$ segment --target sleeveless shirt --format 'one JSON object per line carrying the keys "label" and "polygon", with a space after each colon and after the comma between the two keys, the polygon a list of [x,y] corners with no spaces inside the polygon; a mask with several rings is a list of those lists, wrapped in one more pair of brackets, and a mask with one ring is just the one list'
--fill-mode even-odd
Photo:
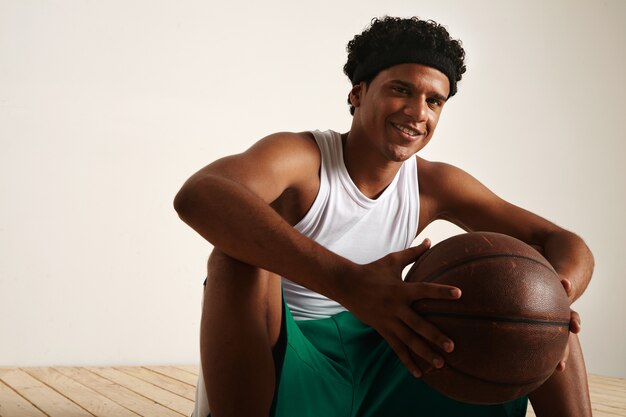
{"label": "sleeveless shirt", "polygon": [[[408,248],[414,240],[417,231],[419,212],[419,196],[416,158],[412,157],[405,161],[389,185],[377,199],[371,199],[361,193],[350,177],[344,163],[341,134],[330,130],[323,132],[311,131],[321,152],[320,184],[318,194],[306,215],[294,226],[296,230],[337,254],[359,264],[370,263],[390,253]],[[302,320],[327,318],[347,309],[335,301],[282,277],[282,282],[284,298],[295,320]]]}

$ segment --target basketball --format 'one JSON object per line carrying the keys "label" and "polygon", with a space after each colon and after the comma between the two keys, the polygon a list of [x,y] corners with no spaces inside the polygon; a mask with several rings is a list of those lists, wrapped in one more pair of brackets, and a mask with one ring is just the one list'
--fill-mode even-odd
{"label": "basketball", "polygon": [[432,346],[445,360],[445,367],[438,369],[417,357],[418,364],[424,369],[423,380],[433,388],[452,399],[475,404],[494,404],[506,402],[527,394],[537,388],[551,376],[562,357],[568,342],[570,313],[569,301],[558,275],[546,259],[532,247],[512,237],[497,233],[473,232],[454,236],[432,247],[415,263],[405,279],[412,282],[429,282],[450,285],[460,288],[463,294],[459,300],[445,300],[423,299],[414,303],[415,310],[453,340],[455,348],[450,354]]}

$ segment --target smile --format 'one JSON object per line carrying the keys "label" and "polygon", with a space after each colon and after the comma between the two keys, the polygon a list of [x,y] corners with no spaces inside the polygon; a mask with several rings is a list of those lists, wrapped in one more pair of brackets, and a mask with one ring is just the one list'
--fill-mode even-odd
{"label": "smile", "polygon": [[404,125],[402,125],[391,122],[391,125],[395,128],[402,132],[411,137],[415,137],[420,136],[424,133]]}

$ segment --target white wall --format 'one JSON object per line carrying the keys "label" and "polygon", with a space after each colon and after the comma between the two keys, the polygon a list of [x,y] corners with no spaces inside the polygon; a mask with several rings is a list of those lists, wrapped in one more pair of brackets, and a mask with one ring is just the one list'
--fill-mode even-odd
{"label": "white wall", "polygon": [[[201,288],[209,245],[178,220],[171,203],[176,190],[192,172],[218,157],[243,150],[260,137],[277,130],[348,129],[350,120],[345,100],[350,85],[342,73],[346,42],[376,15],[417,15],[443,22],[466,46],[468,70],[457,96],[447,104],[435,138],[424,152],[426,158],[445,160],[466,169],[504,197],[583,235],[598,259],[594,281],[576,307],[584,318],[582,338],[590,372],[626,377],[625,281],[623,277],[626,173],[625,136],[622,129],[626,91],[623,79],[625,73],[626,1],[385,1],[308,1],[220,2],[216,7],[205,1],[67,1],[0,0],[0,366],[192,363],[196,361]],[[436,242],[455,230],[437,224],[429,232]]]}

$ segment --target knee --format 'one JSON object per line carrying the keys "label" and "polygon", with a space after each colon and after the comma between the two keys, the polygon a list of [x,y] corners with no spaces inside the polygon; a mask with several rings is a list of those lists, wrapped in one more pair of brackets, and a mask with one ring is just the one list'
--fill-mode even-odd
{"label": "knee", "polygon": [[271,287],[275,287],[276,281],[279,281],[279,277],[265,270],[240,261],[229,256],[217,249],[214,249],[209,258],[207,266],[207,289],[211,289],[217,286],[222,290],[231,290],[236,292],[240,297],[244,297],[248,295],[255,296],[264,297]]}
{"label": "knee", "polygon": [[230,257],[215,249],[209,258],[207,279],[202,310],[201,333],[206,334],[223,334],[231,329],[235,329],[249,339],[255,334],[263,334],[272,347],[276,342],[279,336],[282,317],[282,301],[280,281],[280,277],[267,271],[244,263]]}
{"label": "knee", "polygon": [[239,317],[247,316],[251,319],[266,321],[268,328],[275,328],[274,323],[280,320],[282,305],[280,277],[270,272],[239,261],[215,249],[209,258],[207,270],[207,282],[204,295],[205,307],[209,304],[213,314],[226,315],[229,311],[236,312]]}

